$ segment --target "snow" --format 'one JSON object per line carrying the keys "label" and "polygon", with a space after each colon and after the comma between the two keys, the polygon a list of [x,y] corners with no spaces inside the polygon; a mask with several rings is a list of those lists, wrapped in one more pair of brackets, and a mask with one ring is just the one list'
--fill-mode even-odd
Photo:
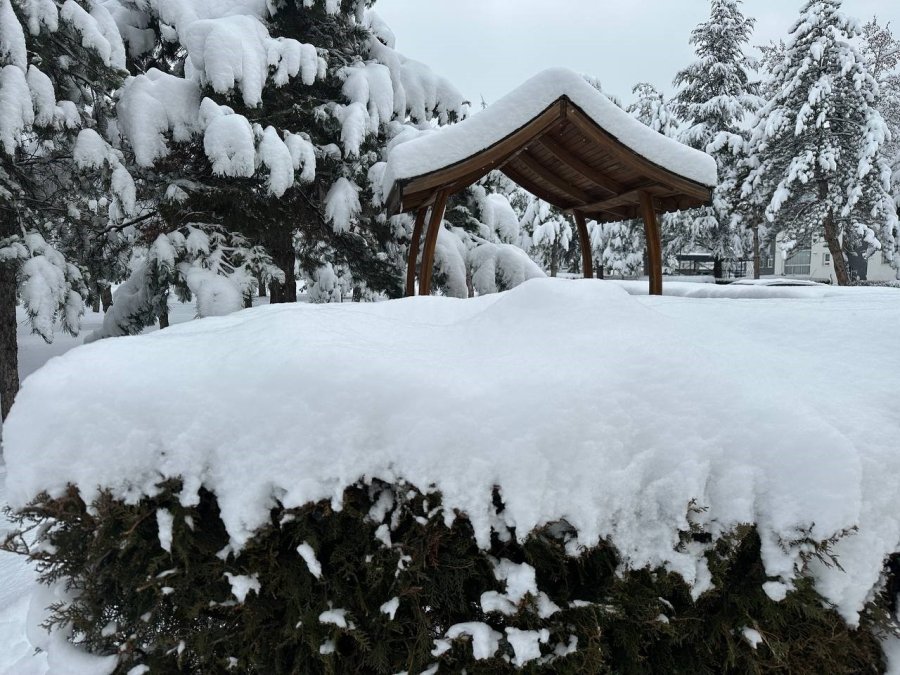
{"label": "snow", "polygon": [[54,121],[56,113],[56,100],[54,86],[49,77],[34,65],[29,65],[26,80],[31,92],[33,107],[35,113],[34,124],[40,127],[50,126]]}
{"label": "snow", "polygon": [[341,234],[350,230],[356,217],[361,210],[359,198],[360,187],[346,178],[342,177],[336,180],[327,194],[325,201],[325,221],[331,223],[335,234]]}
{"label": "snow", "polygon": [[251,591],[258,594],[261,589],[261,585],[256,574],[252,575],[235,575],[226,572],[225,574],[231,586],[232,593],[239,603],[243,603],[248,595]]}
{"label": "snow", "polygon": [[297,547],[297,552],[305,562],[309,571],[316,579],[320,579],[322,575],[322,570],[321,565],[316,556],[313,547],[307,542],[305,541]]}
{"label": "snow", "polygon": [[717,182],[717,165],[712,157],[664,136],[645,126],[610,101],[575,72],[560,67],[540,73],[492,105],[459,123],[438,129],[394,146],[389,154],[384,189],[385,194],[389,194],[396,181],[406,181],[458,163],[499,142],[525,125],[562,97],[566,97],[612,136],[645,158],[666,169],[703,185],[714,187]]}
{"label": "snow", "polygon": [[0,57],[4,57],[9,64],[17,67],[24,72],[27,66],[27,49],[23,29],[14,11],[10,0],[0,0]]}
{"label": "snow", "polygon": [[[4,429],[10,504],[20,506],[42,490],[59,495],[70,482],[90,501],[102,485],[120,496],[152,493],[159,480],[184,475],[196,491],[200,482],[218,496],[226,528],[237,551],[267,521],[274,494],[290,509],[321,499],[339,500],[345,487],[364,477],[406,481],[443,492],[445,515],[468,513],[479,545],[486,546],[499,522],[515,523],[519,536],[563,517],[578,531],[577,545],[590,546],[605,538],[618,548],[627,567],[663,566],[682,575],[701,594],[710,580],[701,545],[683,550],[678,531],[688,529],[688,504],[707,507],[690,521],[717,536],[749,521],[759,527],[768,577],[789,587],[801,563],[803,531],[818,541],[856,526],[835,548],[844,570],[813,564],[809,570],[819,590],[852,623],[878,580],[884,556],[900,549],[900,498],[892,482],[900,468],[895,384],[900,365],[895,339],[900,329],[900,305],[896,289],[721,287],[704,284],[667,284],[666,291],[682,297],[629,296],[627,283],[543,279],[529,282],[507,293],[466,300],[424,297],[372,304],[261,307],[148,335],[104,341],[71,351],[27,379]],[[507,510],[498,522],[490,496],[498,485]],[[866,325],[865,349],[846,348],[859,342],[858,325]],[[709,298],[688,297],[685,287],[707,291]],[[685,396],[686,383],[701,383]]]}
{"label": "snow", "polygon": [[[473,657],[478,660],[491,658],[499,648],[499,641],[502,635],[483,622],[467,622],[451,626],[445,636],[450,640],[454,640],[464,636],[470,636],[472,643]],[[436,640],[438,647],[440,641]]]}
{"label": "snow", "polygon": [[546,628],[539,631],[529,630],[522,630],[508,626],[505,630],[508,641],[513,648],[514,656],[513,663],[518,667],[522,667],[531,661],[541,658],[540,644],[549,642],[549,632]]}
{"label": "snow", "polygon": [[900,675],[900,638],[889,634],[884,641],[883,646],[887,662],[887,675]]}
{"label": "snow", "polygon": [[199,112],[201,100],[200,90],[196,83],[151,68],[147,73],[128,79],[122,89],[117,106],[118,121],[121,131],[134,150],[136,162],[141,166],[149,167],[158,159],[168,155],[167,135],[170,131],[175,141],[186,141],[199,130]]}
{"label": "snow", "polygon": [[745,626],[741,631],[743,636],[754,650],[757,649],[758,645],[764,642],[762,635],[756,630]]}
{"label": "snow", "polygon": [[174,521],[174,517],[172,513],[166,509],[158,509],[156,513],[157,517],[158,535],[161,548],[165,551],[171,553],[173,534],[172,530]]}
{"label": "snow", "polygon": [[340,628],[352,628],[352,623],[348,622],[346,615],[347,615],[347,611],[343,609],[333,609],[333,608],[321,613],[318,618],[320,623],[334,625]]}
{"label": "snow", "polygon": [[197,315],[201,317],[224,316],[242,309],[244,300],[241,290],[231,279],[210,270],[198,267],[189,267],[184,274],[185,280],[192,294],[196,297],[197,305]]}
{"label": "snow", "polygon": [[7,155],[12,155],[18,147],[22,138],[22,132],[28,128],[34,121],[34,111],[32,106],[31,93],[26,79],[24,70],[14,65],[5,65],[0,72],[0,142]]}
{"label": "snow", "polygon": [[397,611],[399,607],[399,602],[400,602],[398,597],[395,597],[390,600],[384,603],[380,607],[380,611],[388,616],[391,621],[393,621],[395,617]]}
{"label": "snow", "polygon": [[122,70],[125,70],[125,52],[124,45],[117,27],[109,12],[99,2],[93,2],[90,14],[74,0],[66,0],[60,10],[60,19],[72,24],[81,36],[83,47],[91,49],[97,53],[105,65]]}
{"label": "snow", "polygon": [[218,105],[210,99],[206,98],[202,101],[200,109],[201,123],[205,126],[204,139],[204,150],[212,165],[213,172],[219,175],[235,177],[252,177],[256,168],[256,151],[253,130],[249,122],[244,116],[235,114],[227,107]]}

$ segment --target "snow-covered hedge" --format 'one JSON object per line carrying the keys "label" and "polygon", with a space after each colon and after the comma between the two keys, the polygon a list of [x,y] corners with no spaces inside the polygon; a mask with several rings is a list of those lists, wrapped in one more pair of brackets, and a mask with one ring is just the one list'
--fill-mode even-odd
{"label": "snow-covered hedge", "polygon": [[[41,533],[41,543],[31,553],[41,564],[46,582],[68,585],[51,619],[79,636],[81,645],[99,654],[119,655],[115,673],[156,672],[325,673],[506,673],[524,668],[535,673],[755,672],[838,673],[883,671],[877,608],[865,613],[859,630],[853,630],[817,595],[809,578],[800,578],[791,593],[780,602],[768,597],[757,529],[745,526],[713,543],[700,531],[679,533],[683,549],[707,544],[712,589],[698,598],[680,576],[662,569],[624,571],[625,556],[604,542],[573,555],[574,531],[566,521],[550,523],[520,540],[515,529],[501,528],[485,549],[476,542],[471,522],[464,515],[449,523],[443,516],[440,494],[422,493],[407,483],[362,482],[345,490],[338,511],[330,499],[291,510],[274,501],[267,522],[239,553],[233,550],[214,495],[202,489],[196,504],[182,505],[183,483],[170,480],[152,497],[130,505],[104,492],[88,507],[74,490],[57,499],[41,498],[23,514]],[[827,547],[809,541],[809,557],[832,563]],[[503,500],[495,493],[494,502],[503,518]]]}
{"label": "snow-covered hedge", "polygon": [[[515,643],[538,660],[567,650],[571,634],[579,641],[566,663],[635,663],[659,643],[692,673],[737,658],[777,659],[813,644],[822,658],[879,660],[873,651],[873,616],[887,617],[885,562],[900,550],[896,384],[900,368],[900,307],[895,289],[708,287],[703,298],[632,296],[612,282],[537,279],[503,294],[463,301],[426,297],[372,304],[256,308],[139,337],[108,340],[71,351],[28,378],[4,429],[10,504],[22,509],[41,495],[33,512],[47,523],[37,555],[48,556],[50,578],[67,579],[79,593],[67,615],[94,648],[162,658],[184,640],[183,658],[278,658],[278,644],[313,671],[420,671],[437,661],[453,670],[467,658],[490,673],[517,658]],[[507,572],[525,561],[535,570],[535,584],[514,579]],[[576,599],[596,603],[586,619],[571,605]],[[204,623],[199,637],[178,629],[182,621]],[[667,619],[626,628],[651,610]],[[832,668],[816,661],[818,672],[853,671],[846,660]],[[531,592],[533,610],[507,616]],[[399,623],[381,618],[399,600]],[[434,557],[445,546],[452,552],[445,563]],[[278,672],[278,664],[259,662],[264,672]],[[668,288],[689,297],[686,283]],[[454,642],[468,630],[471,646]],[[759,634],[764,643],[741,652]]]}

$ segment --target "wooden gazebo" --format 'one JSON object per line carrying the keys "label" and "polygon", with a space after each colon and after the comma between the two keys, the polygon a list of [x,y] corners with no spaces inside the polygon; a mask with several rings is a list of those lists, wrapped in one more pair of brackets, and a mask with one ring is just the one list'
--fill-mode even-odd
{"label": "wooden gazebo", "polygon": [[593,278],[592,257],[586,220],[615,221],[639,218],[644,221],[650,266],[650,294],[662,294],[662,258],[657,214],[707,205],[716,182],[716,165],[712,158],[653,131],[630,117],[573,71],[554,69],[540,74],[492,106],[455,125],[444,127],[395,146],[389,158],[385,178],[388,214],[417,213],[409,252],[406,295],[414,295],[421,236],[426,234],[419,277],[419,294],[430,295],[435,249],[448,198],[469,186],[496,169],[536,196],[574,216],[581,243],[584,277]]}

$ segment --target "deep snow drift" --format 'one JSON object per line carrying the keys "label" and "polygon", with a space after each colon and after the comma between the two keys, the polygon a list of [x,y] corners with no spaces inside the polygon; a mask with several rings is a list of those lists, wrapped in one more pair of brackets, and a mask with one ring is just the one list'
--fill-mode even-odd
{"label": "deep snow drift", "polygon": [[836,548],[845,571],[813,565],[818,590],[853,623],[879,576],[884,555],[900,549],[898,377],[900,373],[900,296],[892,289],[741,289],[770,298],[749,300],[633,297],[614,282],[534,280],[508,293],[464,301],[424,297],[374,304],[267,307],[174,327],[160,333],[87,345],[53,361],[27,380],[5,428],[10,504],[20,506],[43,489],[58,494],[71,481],[90,499],[101,485],[128,499],[152,493],[157,482],[172,475],[186,478],[185,501],[193,500],[201,483],[216,492],[233,545],[239,548],[266,519],[274,497],[289,507],[342,495],[343,488],[363,477],[402,478],[443,492],[445,508],[466,511],[482,543],[495,525],[490,489],[499,485],[506,505],[505,520],[523,535],[542,523],[564,518],[577,528],[584,546],[609,537],[631,566],[662,565],[679,572],[701,593],[709,582],[700,546],[679,550],[678,530],[688,529],[688,504],[706,508],[691,519],[716,536],[741,523],[758,523],[774,599],[789,589],[801,551],[788,543],[806,535],[819,540],[857,526]]}

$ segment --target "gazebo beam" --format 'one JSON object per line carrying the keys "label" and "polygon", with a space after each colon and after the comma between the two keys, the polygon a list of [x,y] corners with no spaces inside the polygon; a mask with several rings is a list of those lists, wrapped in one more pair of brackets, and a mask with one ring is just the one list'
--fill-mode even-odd
{"label": "gazebo beam", "polygon": [[548,134],[540,138],[540,144],[545,148],[559,161],[573,171],[581,175],[599,187],[614,195],[621,193],[625,188],[618,182],[610,178],[598,170],[585,163],[568,150],[558,141]]}
{"label": "gazebo beam", "polygon": [[662,295],[662,264],[661,241],[659,226],[652,195],[643,190],[639,195],[641,211],[644,223],[650,269],[649,270],[649,295]]}
{"label": "gazebo beam", "polygon": [[655,182],[672,189],[673,192],[682,192],[705,203],[709,201],[710,195],[710,189],[682,178],[645,159],[614,138],[596,126],[594,122],[576,107],[570,104],[567,108],[567,118],[574,123],[587,138],[603,147],[620,162]]}
{"label": "gazebo beam", "polygon": [[590,196],[586,193],[559,176],[541,164],[534,156],[527,152],[523,152],[516,160],[520,162],[530,171],[564,194],[570,197],[578,203],[584,203],[590,201]]}
{"label": "gazebo beam", "polygon": [[580,211],[575,211],[574,215],[580,240],[582,260],[583,272],[584,277],[589,279],[594,277],[592,259],[592,250],[590,236],[587,227],[585,215]]}
{"label": "gazebo beam", "polygon": [[616,214],[615,208],[625,205],[632,205],[638,203],[642,192],[652,189],[655,186],[645,186],[640,188],[624,191],[622,193],[608,199],[594,202],[579,207],[577,209],[585,212],[602,211],[608,212]]}
{"label": "gazebo beam", "polygon": [[507,165],[502,168],[502,172],[508,176],[513,181],[521,186],[529,185],[526,189],[534,195],[546,202],[564,211],[567,211],[575,207],[570,203],[565,203],[560,201],[559,197],[551,194],[543,190],[532,185],[533,181],[529,181],[523,174],[510,165]]}
{"label": "gazebo beam", "polygon": [[438,189],[450,185],[487,166],[495,166],[530,143],[543,133],[564,119],[563,107],[560,102],[556,102],[535,119],[495,145],[481,153],[477,158],[477,162],[470,159],[409,182],[403,189],[409,194]]}
{"label": "gazebo beam", "polygon": [[408,261],[405,295],[408,297],[415,295],[416,268],[422,233],[427,212],[427,208],[423,207],[418,210],[409,246]]}
{"label": "gazebo beam", "polygon": [[437,240],[442,223],[449,195],[446,190],[440,190],[436,196],[434,205],[431,212],[422,258],[422,265],[419,283],[419,295],[430,295],[433,271],[434,258]]}

